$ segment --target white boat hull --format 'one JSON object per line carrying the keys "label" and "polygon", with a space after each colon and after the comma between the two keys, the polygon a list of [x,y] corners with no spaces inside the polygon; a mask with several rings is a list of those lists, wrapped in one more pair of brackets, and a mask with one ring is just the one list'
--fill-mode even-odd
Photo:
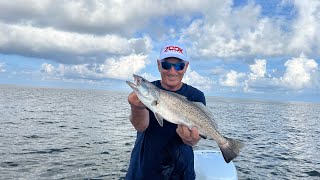
{"label": "white boat hull", "polygon": [[208,150],[195,150],[194,153],[194,166],[196,174],[196,179],[199,180],[238,180],[236,168],[233,162],[232,161],[228,163],[225,162],[222,155],[220,151]]}

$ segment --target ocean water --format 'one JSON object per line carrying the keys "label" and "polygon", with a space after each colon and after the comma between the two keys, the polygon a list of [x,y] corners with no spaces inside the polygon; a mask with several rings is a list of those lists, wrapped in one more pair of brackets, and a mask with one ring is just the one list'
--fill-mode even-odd
{"label": "ocean water", "polygon": [[[0,86],[0,179],[123,179],[127,170],[131,151],[134,144],[136,132],[128,120],[130,110],[127,101],[128,93],[111,92],[95,90],[85,90]],[[320,104],[297,102],[275,102],[229,99],[212,97],[207,97],[207,106],[215,115],[219,131],[226,136],[242,140],[246,145],[239,156],[234,160],[238,173],[239,179],[320,179],[320,161],[318,157],[320,150]],[[194,149],[217,149],[216,143],[211,140],[201,140]]]}

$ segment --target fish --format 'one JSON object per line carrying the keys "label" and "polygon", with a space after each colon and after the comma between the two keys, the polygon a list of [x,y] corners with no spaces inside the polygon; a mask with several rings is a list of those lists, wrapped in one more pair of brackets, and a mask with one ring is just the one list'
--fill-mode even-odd
{"label": "fish", "polygon": [[157,87],[153,84],[144,78],[138,75],[133,74],[134,82],[126,81],[127,84],[131,87],[138,97],[141,102],[148,108],[153,112],[160,126],[163,127],[163,120],[176,124],[181,124],[187,126],[190,131],[193,126],[197,128],[201,137],[209,137],[213,139],[217,144],[222,153],[224,159],[226,163],[228,163],[238,156],[240,152],[240,150],[244,147],[244,143],[238,140],[226,137],[219,133],[217,129],[217,123],[215,122],[213,114],[210,111],[203,103],[199,102],[195,102],[189,101],[186,97],[176,93],[169,91],[163,90]]}

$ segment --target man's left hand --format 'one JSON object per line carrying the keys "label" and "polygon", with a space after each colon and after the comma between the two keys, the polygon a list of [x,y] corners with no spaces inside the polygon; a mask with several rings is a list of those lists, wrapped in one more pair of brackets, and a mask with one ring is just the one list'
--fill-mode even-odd
{"label": "man's left hand", "polygon": [[196,127],[192,127],[191,131],[187,126],[182,125],[178,125],[177,129],[176,130],[177,134],[181,137],[184,143],[190,145],[190,146],[194,146],[198,143],[201,138],[199,135],[199,133]]}

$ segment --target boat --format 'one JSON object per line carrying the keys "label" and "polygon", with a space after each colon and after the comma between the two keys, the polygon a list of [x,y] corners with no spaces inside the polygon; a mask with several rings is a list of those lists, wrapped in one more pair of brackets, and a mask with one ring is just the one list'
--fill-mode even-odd
{"label": "boat", "polygon": [[232,161],[228,163],[226,163],[222,155],[221,151],[215,150],[194,150],[194,165],[196,176],[196,180],[238,180],[236,167]]}

